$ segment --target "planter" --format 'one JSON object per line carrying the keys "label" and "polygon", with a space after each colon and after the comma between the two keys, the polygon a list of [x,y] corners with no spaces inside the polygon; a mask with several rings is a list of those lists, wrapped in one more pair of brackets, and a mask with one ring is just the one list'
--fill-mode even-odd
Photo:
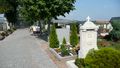
{"label": "planter", "polygon": [[78,68],[75,64],[75,60],[71,60],[66,62],[68,68]]}
{"label": "planter", "polygon": [[70,56],[66,56],[62,57],[59,52],[58,54],[53,48],[49,48],[49,49],[54,55],[58,60],[67,60],[77,57],[77,55],[71,55],[70,53]]}

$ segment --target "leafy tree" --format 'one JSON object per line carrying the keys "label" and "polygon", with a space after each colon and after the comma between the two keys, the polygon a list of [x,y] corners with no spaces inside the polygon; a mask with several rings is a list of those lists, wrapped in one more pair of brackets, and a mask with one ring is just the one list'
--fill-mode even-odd
{"label": "leafy tree", "polygon": [[58,48],[59,47],[59,43],[56,32],[55,26],[54,24],[51,28],[49,39],[49,43],[51,44],[49,44],[51,48]]}
{"label": "leafy tree", "polygon": [[74,24],[71,24],[71,31],[70,40],[70,44],[74,47],[78,44],[78,40],[77,31],[76,24],[72,23]]}
{"label": "leafy tree", "polygon": [[51,21],[50,23],[51,19],[56,18],[58,18],[56,17],[62,15],[63,17],[65,13],[68,13],[72,10],[74,10],[74,5],[73,5],[75,1],[76,0],[18,0],[20,4],[20,12],[21,10],[22,14],[20,14],[26,18],[30,19],[31,20],[36,20],[34,21],[38,20],[37,21],[43,20],[48,22],[48,31],[50,31],[50,27]]}
{"label": "leafy tree", "polygon": [[11,7],[7,0],[0,0],[0,13],[4,13],[11,9]]}
{"label": "leafy tree", "polygon": [[114,41],[119,41],[120,39],[120,18],[118,19],[111,19],[111,21],[110,21],[113,27],[113,29],[110,33],[109,35],[111,35],[109,37]]}
{"label": "leafy tree", "polygon": [[10,23],[11,22],[13,24],[15,24],[17,20],[17,10],[18,4],[17,0],[0,0],[0,13],[4,13]]}
{"label": "leafy tree", "polygon": [[66,47],[66,42],[65,38],[63,38],[63,42],[61,46],[61,52],[62,56],[70,55],[69,54],[69,52]]}

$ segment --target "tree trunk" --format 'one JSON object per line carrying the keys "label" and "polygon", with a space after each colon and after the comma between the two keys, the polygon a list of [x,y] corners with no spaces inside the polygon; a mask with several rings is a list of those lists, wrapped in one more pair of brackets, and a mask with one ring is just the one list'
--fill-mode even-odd
{"label": "tree trunk", "polygon": [[50,26],[51,22],[49,18],[48,23],[48,37],[50,33]]}
{"label": "tree trunk", "polygon": [[40,31],[40,36],[42,33],[42,27],[41,23],[42,23],[40,19],[39,23]]}

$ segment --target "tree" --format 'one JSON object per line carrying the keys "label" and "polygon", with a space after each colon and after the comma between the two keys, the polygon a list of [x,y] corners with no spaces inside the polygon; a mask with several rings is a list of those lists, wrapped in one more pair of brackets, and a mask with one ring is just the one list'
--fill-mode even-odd
{"label": "tree", "polygon": [[120,39],[120,18],[112,18],[110,21],[113,27],[113,30],[110,32],[109,37],[114,41],[119,41]]}
{"label": "tree", "polygon": [[70,44],[74,47],[78,44],[78,40],[77,31],[76,24],[72,23],[74,24],[71,24],[71,29],[70,40]]}
{"label": "tree", "polygon": [[4,13],[11,9],[11,7],[7,0],[0,0],[0,13]]}
{"label": "tree", "polygon": [[64,36],[63,41],[63,42],[61,43],[66,44],[66,41]]}
{"label": "tree", "polygon": [[17,0],[0,0],[0,13],[4,13],[7,18],[7,20],[13,24],[15,24],[17,20],[17,10],[18,4]]}
{"label": "tree", "polygon": [[66,47],[66,42],[65,38],[63,38],[63,42],[61,46],[61,55],[64,56],[69,55],[69,52]]}
{"label": "tree", "polygon": [[29,18],[29,19],[37,21],[36,20],[38,21],[43,20],[48,22],[48,34],[50,30],[51,19],[56,18],[58,18],[56,17],[62,15],[63,17],[65,13],[68,13],[72,10],[74,10],[74,5],[73,5],[75,2],[75,0],[18,0],[20,4],[20,11],[21,11],[23,16],[25,16],[25,18]]}
{"label": "tree", "polygon": [[56,32],[55,26],[54,24],[51,28],[49,39],[49,43],[51,44],[49,44],[51,48],[58,48],[59,47],[59,43]]}

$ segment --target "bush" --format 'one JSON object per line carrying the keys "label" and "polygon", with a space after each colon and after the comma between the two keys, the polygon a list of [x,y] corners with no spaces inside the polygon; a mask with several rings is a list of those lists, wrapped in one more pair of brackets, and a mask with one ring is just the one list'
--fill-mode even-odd
{"label": "bush", "polygon": [[87,55],[85,59],[81,59],[77,58],[75,62],[76,65],[80,68],[119,68],[120,66],[120,58],[119,60],[120,56],[120,52],[117,50],[110,48],[103,48],[99,50],[91,50]]}
{"label": "bush", "polygon": [[66,46],[66,41],[64,37],[63,42],[61,46],[61,55],[63,56],[65,56],[69,55],[69,49],[68,51],[66,47],[65,44]]}
{"label": "bush", "polygon": [[89,52],[85,59],[86,66],[87,65],[91,67],[89,68],[119,68],[120,66],[120,52],[116,50],[109,48],[104,48],[97,51],[94,51],[90,53]]}
{"label": "bush", "polygon": [[49,39],[50,47],[53,48],[58,48],[59,47],[59,43],[58,38],[56,32],[55,25],[54,25],[51,27]]}
{"label": "bush", "polygon": [[70,39],[70,43],[74,48],[78,43],[77,29],[76,24],[71,24],[71,30]]}
{"label": "bush", "polygon": [[85,64],[84,59],[77,58],[75,61],[75,63],[78,67],[79,68],[84,68],[85,66]]}
{"label": "bush", "polygon": [[13,33],[13,30],[9,29],[5,32],[7,32],[9,34]]}

